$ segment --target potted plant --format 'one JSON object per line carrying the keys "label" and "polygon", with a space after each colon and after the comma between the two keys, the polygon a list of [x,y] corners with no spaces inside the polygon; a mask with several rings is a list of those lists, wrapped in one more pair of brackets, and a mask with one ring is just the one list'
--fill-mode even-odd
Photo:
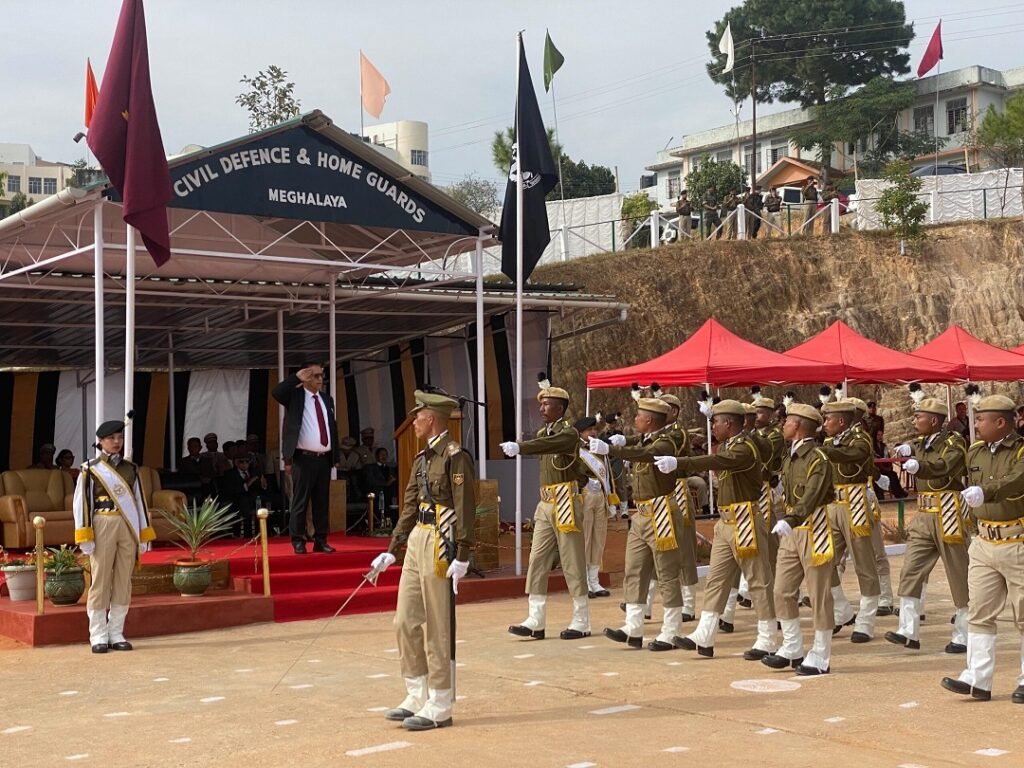
{"label": "potted plant", "polygon": [[0,572],[2,572],[12,601],[27,601],[36,599],[36,571],[33,552],[22,555],[11,555],[0,547]]}
{"label": "potted plant", "polygon": [[208,497],[200,505],[194,501],[190,507],[180,503],[177,513],[162,511],[163,515],[178,537],[174,544],[189,553],[189,558],[176,560],[173,582],[183,596],[202,596],[211,584],[210,562],[200,558],[200,551],[212,541],[230,535],[235,516],[230,504],[219,504],[216,497]]}
{"label": "potted plant", "polygon": [[79,559],[79,553],[75,547],[70,548],[65,544],[58,548],[48,548],[48,553],[45,564],[45,569],[47,576],[44,588],[45,593],[54,605],[73,605],[78,602],[85,590],[85,582],[83,568]]}

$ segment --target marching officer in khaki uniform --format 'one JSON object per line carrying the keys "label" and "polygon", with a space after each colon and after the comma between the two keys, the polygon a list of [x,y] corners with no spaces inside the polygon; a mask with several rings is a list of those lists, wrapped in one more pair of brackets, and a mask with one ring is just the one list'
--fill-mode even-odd
{"label": "marching officer in khaki uniform", "polygon": [[717,454],[677,459],[674,455],[657,456],[656,464],[660,472],[690,474],[695,471],[710,470],[719,472],[719,507],[721,518],[716,525],[704,595],[704,605],[697,628],[688,636],[674,638],[674,645],[687,650],[697,650],[700,655],[712,657],[720,618],[740,573],[746,575],[758,620],[757,638],[752,648],[743,654],[747,660],[758,660],[774,652],[777,648],[775,608],[771,591],[772,575],[767,546],[769,531],[757,506],[761,488],[762,460],[753,439],[744,431],[745,417],[744,404],[734,400],[724,400],[712,406],[712,429],[720,446]]}
{"label": "marching officer in khaki uniform", "polygon": [[[835,548],[827,507],[834,498],[832,466],[827,455],[816,443],[816,433],[823,419],[817,409],[809,405],[794,403],[789,406],[783,429],[783,436],[791,445],[782,467],[784,514],[772,530],[780,539],[775,575],[774,597],[782,627],[782,646],[777,652],[762,659],[762,663],[775,669],[795,668],[801,676],[829,673],[833,627],[833,611],[831,585]],[[814,639],[810,652],[805,655],[798,606],[800,586],[805,580],[813,611]]]}
{"label": "marching officer in khaki uniform", "polygon": [[588,598],[609,597],[611,593],[598,581],[606,542],[608,519],[617,515],[619,499],[616,493],[610,463],[607,457],[592,454],[587,447],[590,439],[597,436],[597,421],[595,417],[588,416],[577,421],[574,426],[580,436],[579,461],[580,467],[587,478],[582,494],[582,507],[584,544],[587,567]]}
{"label": "marching officer in khaki uniform", "polygon": [[847,600],[837,576],[833,580],[832,590],[835,607],[835,625],[837,629],[848,624],[854,624],[851,642],[866,643],[873,637],[880,590],[872,538],[873,516],[869,503],[868,491],[873,470],[873,446],[863,431],[855,429],[856,406],[848,400],[828,402],[823,406],[825,441],[821,448],[832,464],[835,500],[828,508],[835,541],[835,561],[837,568],[847,551],[851,553],[861,592],[859,612],[855,613]]}
{"label": "marching officer in khaki uniform", "polygon": [[405,729],[418,732],[452,725],[453,687],[451,656],[454,602],[460,580],[466,575],[474,539],[475,503],[475,473],[473,460],[448,434],[448,421],[458,402],[450,397],[416,390],[413,427],[418,440],[426,440],[426,447],[416,455],[405,492],[403,506],[387,552],[375,557],[372,566],[381,572],[394,563],[400,546],[406,542],[407,550],[401,573],[395,619],[401,669],[408,693],[401,705],[384,713],[387,720],[402,722]]}
{"label": "marching officer in khaki uniform", "polygon": [[672,441],[667,426],[671,406],[659,399],[641,398],[637,402],[636,429],[642,436],[641,442],[632,446],[609,446],[596,439],[591,439],[590,450],[630,460],[633,474],[633,487],[637,510],[627,536],[623,587],[625,603],[625,625],[620,629],[604,628],[604,635],[615,641],[627,643],[631,648],[642,648],[643,641],[644,606],[654,574],[662,596],[663,620],[661,631],[647,649],[654,651],[673,650],[672,640],[681,627],[682,599],[680,588],[681,557],[676,534],[682,528],[682,518],[673,494],[675,484],[673,478],[655,471],[654,461],[658,455],[675,455],[678,448]]}
{"label": "marching officer in khaki uniform", "polygon": [[956,610],[951,642],[946,646],[946,653],[965,653],[967,640],[968,574],[968,538],[960,496],[966,471],[966,444],[959,433],[950,430],[946,424],[948,409],[946,404],[936,399],[924,399],[914,406],[913,425],[919,436],[907,444],[897,446],[895,454],[904,458],[903,469],[917,478],[918,512],[911,523],[898,591],[900,624],[897,632],[886,632],[885,640],[912,649],[920,649],[919,635],[922,589],[937,560],[941,557]]}
{"label": "marching officer in khaki uniform", "polygon": [[585,541],[581,527],[583,520],[577,481],[581,479],[577,461],[580,445],[579,434],[565,415],[569,400],[569,394],[563,388],[547,387],[538,392],[539,412],[546,426],[539,430],[535,439],[517,442],[504,442],[500,446],[507,457],[521,455],[540,455],[540,500],[535,510],[533,535],[526,584],[528,599],[528,618],[520,624],[508,627],[511,634],[534,639],[544,639],[545,635],[548,576],[558,555],[566,583],[573,602],[573,613],[569,627],[560,633],[560,639],[571,640],[589,637],[591,632],[586,571]]}
{"label": "marching officer in khaki uniform", "polygon": [[101,424],[96,431],[100,453],[93,459],[81,465],[73,499],[73,512],[75,523],[75,542],[90,559],[91,584],[87,600],[91,651],[95,653],[133,650],[132,645],[124,636],[124,627],[131,600],[131,577],[140,556],[149,549],[156,537],[139,480],[137,466],[122,456],[125,422],[112,419]]}
{"label": "marching officer in khaki uniform", "polygon": [[1012,608],[1012,619],[1020,636],[1021,670],[1012,699],[1013,703],[1024,704],[1024,440],[1014,429],[1014,402],[1006,396],[992,395],[981,399],[975,409],[977,434],[980,440],[971,445],[967,455],[968,486],[960,496],[977,521],[978,535],[973,538],[969,550],[968,588],[969,596],[967,649],[967,667],[957,679],[944,678],[941,685],[950,691],[986,701],[990,699],[994,674],[997,619],[1008,600]]}

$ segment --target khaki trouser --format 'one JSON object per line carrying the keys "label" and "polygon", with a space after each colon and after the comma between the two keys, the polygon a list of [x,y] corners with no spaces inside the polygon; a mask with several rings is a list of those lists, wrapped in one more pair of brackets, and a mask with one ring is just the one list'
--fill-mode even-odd
{"label": "khaki trouser", "polygon": [[689,476],[686,481],[691,493],[691,497],[695,500],[697,507],[695,514],[700,513],[704,507],[709,504],[709,496],[707,482],[702,476]]}
{"label": "khaki trouser", "polygon": [[131,600],[131,579],[138,556],[138,542],[129,524],[119,515],[94,514],[93,521],[95,548],[90,558],[91,584],[87,600],[87,611],[105,613],[111,605],[128,606]]}
{"label": "khaki trouser", "polygon": [[[526,584],[526,594],[546,595],[548,591],[548,578],[557,554],[560,560],[561,568],[570,594],[573,598],[584,597],[588,595],[586,572],[585,542],[582,531],[564,533],[557,530],[554,503],[540,501],[535,509],[533,535]],[[575,504],[575,515],[578,528],[583,520],[578,497]]]}
{"label": "khaki trouser", "polygon": [[834,628],[833,604],[831,581],[835,560],[815,567],[811,564],[810,531],[804,527],[798,527],[789,535],[780,540],[774,585],[774,601],[780,621],[799,618],[799,592],[801,583],[806,579],[806,589],[812,605],[814,626],[815,630],[830,630]]}
{"label": "khaki trouser", "polygon": [[405,558],[402,568],[394,624],[396,630],[402,676],[407,679],[428,676],[428,688],[442,690],[451,689],[450,642],[451,587],[448,578],[437,576],[435,570],[435,531],[433,527],[418,523],[409,536]]}
{"label": "khaki trouser", "polygon": [[[880,593],[880,585],[871,536],[855,536],[851,530],[849,510],[846,504],[829,504],[827,508],[829,520],[833,536],[835,552],[834,563],[839,566],[848,549],[852,557],[859,585],[860,595],[864,597],[878,597]],[[872,528],[876,527],[869,509],[866,519]],[[840,584],[836,573],[834,584]]]}
{"label": "khaki trouser", "polygon": [[720,615],[724,612],[730,591],[738,585],[739,576],[742,571],[748,583],[748,592],[758,619],[774,621],[776,617],[772,586],[773,576],[769,557],[768,538],[778,538],[769,532],[762,517],[755,504],[753,509],[754,527],[757,544],[757,554],[749,557],[740,557],[737,550],[735,525],[720,519],[715,528],[710,559],[710,564],[705,587],[703,609]]}
{"label": "khaki trouser", "polygon": [[[1024,542],[1010,543],[994,543],[975,536],[969,548],[968,588],[970,597],[968,609],[968,628],[970,633],[992,635],[997,634],[996,621],[1008,601],[1013,611],[1013,621],[1018,631],[1024,636]],[[1024,536],[1024,528],[1018,527],[1015,534],[1011,528],[1006,531],[1015,536]]]}
{"label": "khaki trouser", "polygon": [[582,509],[585,558],[588,565],[602,566],[602,560],[606,542],[609,515],[607,499],[602,489],[595,491],[585,489],[582,496]]}
{"label": "khaki trouser", "polygon": [[953,544],[943,541],[940,514],[936,512],[923,512],[919,511],[911,523],[898,591],[898,596],[920,599],[923,587],[937,561],[941,556],[954,605],[958,608],[968,607],[968,543]]}
{"label": "khaki trouser", "polygon": [[817,203],[813,201],[807,201],[803,204],[804,216],[804,223],[802,226],[802,232],[805,234],[813,234],[814,222],[808,223],[817,211]]}
{"label": "khaki trouser", "polygon": [[[635,513],[632,518],[626,544],[623,587],[624,599],[627,604],[645,604],[651,578],[656,576],[664,609],[682,607],[680,576],[682,556],[679,548],[663,551],[656,550],[653,517]],[[672,518],[678,541],[680,532],[683,528],[681,515],[673,502]]]}

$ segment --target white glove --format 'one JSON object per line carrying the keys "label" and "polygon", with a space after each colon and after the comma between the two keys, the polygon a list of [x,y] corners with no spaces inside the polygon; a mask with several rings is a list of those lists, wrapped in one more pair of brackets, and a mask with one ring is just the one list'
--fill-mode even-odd
{"label": "white glove", "polygon": [[614,434],[609,437],[609,441],[611,445],[618,447],[622,447],[626,445],[626,439],[625,435],[619,434]]}
{"label": "white glove", "polygon": [[676,457],[670,456],[657,456],[654,463],[660,473],[669,474],[675,471],[678,465],[678,461]]}
{"label": "white glove", "polygon": [[711,407],[706,402],[701,401],[699,404],[699,410],[706,418],[710,420],[713,415]]}
{"label": "white glove", "polygon": [[452,588],[454,593],[458,595],[458,583],[467,574],[469,565],[468,561],[453,560],[447,570],[446,577],[452,579]]}
{"label": "white glove", "polygon": [[792,527],[784,520],[779,520],[772,529],[772,533],[782,538],[791,534],[793,531]]}
{"label": "white glove", "polygon": [[506,456],[507,457],[514,457],[520,454],[520,446],[515,442],[502,442],[499,446]]}
{"label": "white glove", "polygon": [[873,488],[869,485],[867,489],[867,497],[869,501],[873,504],[877,505],[878,501],[875,493]]}
{"label": "white glove", "polygon": [[881,475],[876,481],[877,485],[884,491],[888,491],[891,483],[890,478],[886,475]]}
{"label": "white glove", "polygon": [[95,550],[95,541],[85,541],[79,544],[79,548],[82,553],[87,556],[91,556]]}
{"label": "white glove", "polygon": [[894,452],[895,456],[905,458],[909,457],[913,455],[913,451],[910,445],[906,444],[901,444],[895,448]]}
{"label": "white glove", "polygon": [[395,556],[388,552],[383,552],[373,559],[371,567],[381,573],[397,561],[396,560]]}
{"label": "white glove", "polygon": [[984,492],[982,488],[978,486],[971,486],[961,491],[961,499],[969,508],[976,508],[981,506],[984,502]]}
{"label": "white glove", "polygon": [[905,471],[912,475],[914,475],[919,471],[920,467],[919,461],[913,458],[910,458],[903,462],[902,466]]}
{"label": "white glove", "polygon": [[144,554],[151,550],[152,546],[151,542],[140,542],[138,549],[140,555]]}
{"label": "white glove", "polygon": [[771,489],[771,493],[772,499],[778,503],[782,502],[784,498],[784,490],[783,486],[780,481],[775,487]]}
{"label": "white glove", "polygon": [[608,444],[598,438],[592,437],[589,442],[589,451],[594,454],[603,456],[609,454],[609,448]]}

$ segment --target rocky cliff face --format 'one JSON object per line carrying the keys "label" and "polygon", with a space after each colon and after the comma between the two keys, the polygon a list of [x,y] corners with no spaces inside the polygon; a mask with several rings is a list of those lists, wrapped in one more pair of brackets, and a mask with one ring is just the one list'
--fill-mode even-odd
{"label": "rocky cliff face", "polygon": [[[849,232],[829,238],[734,242],[687,243],[651,250],[606,254],[538,269],[534,279],[546,282],[573,282],[591,293],[613,295],[632,304],[625,323],[558,342],[553,351],[553,379],[572,393],[576,413],[582,412],[586,372],[638,363],[676,347],[712,315],[737,334],[772,350],[785,351],[840,319],[867,337],[897,350],[911,351],[956,323],[984,341],[1007,348],[1024,344],[1024,223],[1006,220],[931,228],[924,242],[903,257],[890,234]],[[909,433],[909,398],[905,387],[853,386],[851,394],[876,401],[888,424],[886,439],[890,442]],[[631,412],[629,394],[623,390],[594,390],[591,410]],[[984,392],[1003,391],[1021,401],[1020,383],[982,385]],[[579,318],[555,324],[555,333],[565,333],[594,319]],[[816,388],[798,389],[801,399],[816,403]],[[927,392],[945,399],[945,386],[924,385]],[[727,389],[721,395],[749,399],[749,391]],[[696,389],[677,391],[684,402],[695,402]],[[953,388],[954,399],[962,399],[962,386]],[[783,391],[766,391],[779,400]]]}

